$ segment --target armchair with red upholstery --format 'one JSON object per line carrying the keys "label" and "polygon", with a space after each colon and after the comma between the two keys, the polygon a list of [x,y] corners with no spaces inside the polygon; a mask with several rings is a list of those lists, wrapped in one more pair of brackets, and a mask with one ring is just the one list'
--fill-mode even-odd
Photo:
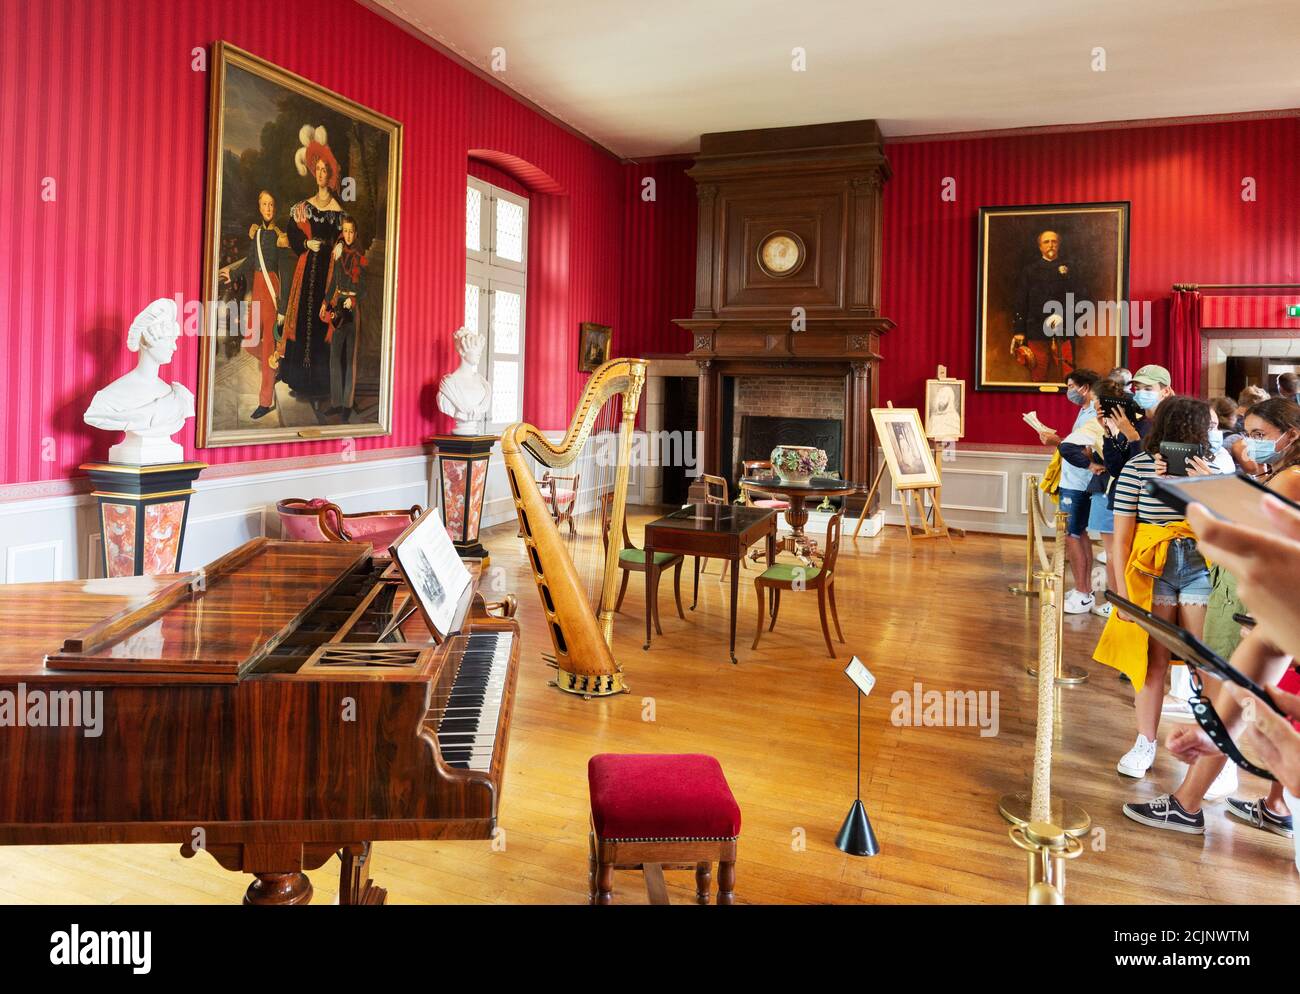
{"label": "armchair with red upholstery", "polygon": [[383,510],[353,513],[345,513],[335,504],[323,498],[306,499],[291,498],[278,501],[276,507],[280,518],[282,538],[294,541],[371,542],[376,555],[387,556],[389,546],[423,511],[419,504],[404,510]]}

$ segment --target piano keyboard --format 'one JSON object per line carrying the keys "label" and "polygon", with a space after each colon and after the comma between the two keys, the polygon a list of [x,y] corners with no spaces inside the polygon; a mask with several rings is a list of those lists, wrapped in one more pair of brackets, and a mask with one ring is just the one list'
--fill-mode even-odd
{"label": "piano keyboard", "polygon": [[510,663],[514,632],[499,630],[469,633],[465,641],[465,647],[446,705],[441,714],[436,733],[442,758],[450,767],[485,772],[490,770],[495,746],[497,729]]}

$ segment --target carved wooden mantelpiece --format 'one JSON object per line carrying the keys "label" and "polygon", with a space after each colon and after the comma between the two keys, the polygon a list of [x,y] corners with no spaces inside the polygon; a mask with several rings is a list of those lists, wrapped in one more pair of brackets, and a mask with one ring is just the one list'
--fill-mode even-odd
{"label": "carved wooden mantelpiece", "polygon": [[702,434],[704,470],[712,474],[720,470],[723,377],[734,375],[779,375],[793,372],[842,377],[845,393],[844,476],[867,486],[876,469],[869,408],[879,405],[878,377],[882,337],[895,325],[880,313],[882,187],[891,174],[875,121],[865,121],[702,135],[701,151],[689,173],[697,183],[698,205],[696,295],[692,316],[674,322],[691,334],[688,355],[700,364],[699,428]]}

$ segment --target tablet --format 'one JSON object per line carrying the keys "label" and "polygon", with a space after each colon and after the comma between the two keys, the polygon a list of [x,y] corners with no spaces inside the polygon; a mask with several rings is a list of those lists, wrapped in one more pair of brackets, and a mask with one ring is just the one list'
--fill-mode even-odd
{"label": "tablet", "polygon": [[1267,517],[1261,505],[1261,498],[1266,495],[1273,496],[1300,513],[1300,505],[1283,497],[1247,475],[1239,473],[1188,477],[1158,477],[1147,481],[1146,487],[1164,503],[1182,514],[1189,503],[1200,503],[1218,518],[1270,532],[1276,527]]}

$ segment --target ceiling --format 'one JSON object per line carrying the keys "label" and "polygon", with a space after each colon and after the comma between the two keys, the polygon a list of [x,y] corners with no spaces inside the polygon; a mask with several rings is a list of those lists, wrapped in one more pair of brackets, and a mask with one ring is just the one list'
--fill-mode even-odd
{"label": "ceiling", "polygon": [[[493,48],[505,48],[506,70],[493,76],[538,106],[621,156],[631,158],[696,151],[700,133],[875,117],[887,137],[1280,109],[1300,107],[1300,2],[1291,0],[795,0],[368,0],[484,70],[490,70]],[[806,72],[791,69],[795,45],[806,51]],[[1105,72],[1092,69],[1094,47],[1104,48]]]}

